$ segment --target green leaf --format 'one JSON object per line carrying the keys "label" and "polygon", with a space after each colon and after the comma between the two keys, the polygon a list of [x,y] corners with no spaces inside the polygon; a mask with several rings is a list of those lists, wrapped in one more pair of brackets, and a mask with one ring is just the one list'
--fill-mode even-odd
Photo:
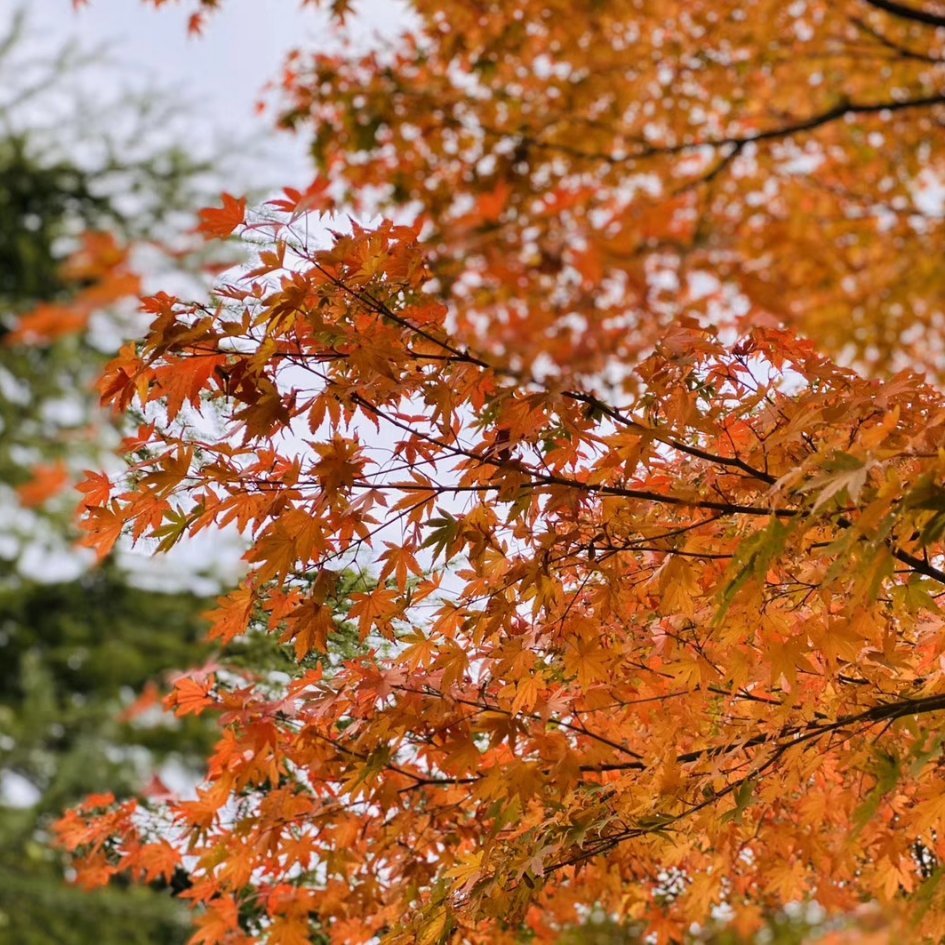
{"label": "green leaf", "polygon": [[447,511],[439,508],[440,517],[429,519],[427,524],[431,531],[422,544],[422,548],[433,547],[434,560],[442,554],[445,558],[448,549],[459,535],[460,522]]}
{"label": "green leaf", "polygon": [[728,569],[727,578],[721,589],[720,596],[720,606],[715,618],[716,624],[722,619],[741,588],[755,578],[763,579],[768,568],[781,552],[795,525],[785,526],[778,517],[773,515],[764,529],[742,542]]}

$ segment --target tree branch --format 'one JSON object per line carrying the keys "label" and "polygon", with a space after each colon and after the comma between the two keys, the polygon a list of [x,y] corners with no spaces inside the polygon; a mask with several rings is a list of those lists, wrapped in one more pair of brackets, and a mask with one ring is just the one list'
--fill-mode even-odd
{"label": "tree branch", "polygon": [[869,6],[883,11],[895,17],[909,21],[937,27],[945,27],[945,16],[919,9],[891,0],[864,0]]}
{"label": "tree branch", "polygon": [[[945,94],[940,93],[907,100],[869,103],[845,102],[819,113],[789,124],[749,134],[738,134],[685,142],[673,145],[658,145],[641,148],[630,154],[617,156],[612,154],[590,152],[566,145],[523,136],[527,144],[546,150],[552,150],[578,158],[618,165],[633,161],[664,156],[679,155],[705,148],[718,149],[728,147],[740,150],[750,144],[785,138],[814,130],[851,115],[866,115],[945,105]],[[865,0],[878,3],[880,0]]]}

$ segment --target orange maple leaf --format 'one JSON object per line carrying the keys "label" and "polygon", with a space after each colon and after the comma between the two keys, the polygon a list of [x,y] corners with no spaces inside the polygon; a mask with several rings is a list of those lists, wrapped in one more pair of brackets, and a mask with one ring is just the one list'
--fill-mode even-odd
{"label": "orange maple leaf", "polygon": [[218,239],[223,239],[231,235],[237,227],[244,223],[246,212],[246,198],[237,198],[228,193],[222,193],[221,198],[223,204],[221,208],[212,207],[201,209],[198,214],[200,221],[197,229],[207,240]]}
{"label": "orange maple leaf", "polygon": [[165,697],[164,703],[165,707],[176,710],[177,715],[184,716],[189,714],[200,715],[215,702],[213,695],[215,683],[215,677],[212,673],[200,679],[188,676],[182,677],[176,680],[172,692]]}
{"label": "orange maple leaf", "polygon": [[27,507],[32,508],[40,506],[53,497],[61,493],[69,483],[69,474],[67,466],[62,461],[51,464],[45,464],[37,466],[32,471],[33,475],[30,481],[17,487],[17,493],[22,504]]}
{"label": "orange maple leaf", "polygon": [[85,470],[85,479],[78,483],[76,489],[84,495],[84,503],[88,506],[101,506],[107,504],[111,491],[111,484],[109,478],[106,474],[90,470]]}

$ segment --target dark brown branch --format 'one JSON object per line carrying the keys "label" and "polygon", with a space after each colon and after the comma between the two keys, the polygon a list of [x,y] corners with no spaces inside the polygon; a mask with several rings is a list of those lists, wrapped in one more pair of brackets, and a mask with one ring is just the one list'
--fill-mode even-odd
{"label": "dark brown branch", "polygon": [[[739,745],[723,746],[721,752],[772,742],[774,751],[760,766],[681,813],[667,817],[654,824],[640,824],[603,838],[589,846],[581,847],[573,854],[549,865],[542,873],[546,876],[560,869],[592,858],[612,849],[625,841],[668,829],[681,821],[729,796],[743,785],[756,779],[775,764],[782,755],[795,746],[857,723],[866,723],[868,727],[881,722],[887,723],[884,733],[891,723],[901,718],[945,709],[945,694],[875,706],[863,712],[842,717],[831,723],[821,724],[814,723],[802,729],[792,729],[775,736],[758,736]],[[678,762],[691,761],[718,753],[718,749],[677,756]],[[608,766],[608,770],[635,767],[631,764],[616,766]]]}
{"label": "dark brown branch", "polygon": [[883,11],[895,17],[912,22],[938,27],[945,27],[945,16],[909,6],[893,0],[864,0],[869,6]]}
{"label": "dark brown branch", "polygon": [[774,484],[776,478],[753,467],[736,457],[725,457],[684,443],[655,429],[640,423],[624,414],[619,410],[587,392],[569,390],[563,392],[562,396],[583,404],[601,413],[619,424],[639,430],[642,435],[649,435],[658,441],[670,446],[678,451],[714,464],[737,468],[756,478],[769,484]]}
{"label": "dark brown branch", "polygon": [[[456,456],[462,456],[496,468],[517,472],[529,478],[532,486],[549,486],[576,489],[591,494],[621,497],[686,508],[696,508],[731,515],[773,516],[790,518],[801,514],[801,510],[794,509],[744,505],[736,503],[680,497],[651,491],[584,482],[548,473],[540,473],[515,460],[504,460],[499,457],[473,451],[454,444],[447,443],[431,435],[422,433],[409,425],[398,420],[358,394],[353,394],[351,400],[363,409],[405,431],[445,450]],[[396,487],[407,490],[429,491],[429,487],[398,483]],[[442,491],[467,491],[467,487],[441,487]],[[485,491],[492,487],[487,484],[474,487],[478,491]]]}
{"label": "dark brown branch", "polygon": [[851,17],[850,20],[855,27],[888,50],[905,59],[937,65],[945,63],[943,59],[913,50],[894,41],[869,25],[864,21],[856,17]]}
{"label": "dark brown branch", "polygon": [[673,145],[657,145],[640,148],[626,156],[583,151],[577,148],[533,138],[524,139],[531,145],[546,150],[553,150],[577,158],[619,165],[632,161],[665,156],[679,155],[705,148],[719,149],[727,147],[741,149],[750,144],[786,138],[812,131],[848,116],[898,112],[910,109],[932,107],[945,104],[945,94],[940,93],[902,101],[890,101],[870,103],[845,102],[819,113],[792,123],[749,134],[738,134],[706,139],[698,139]]}
{"label": "dark brown branch", "polygon": [[[532,486],[543,485],[582,489],[587,492],[712,511],[725,515],[735,514],[784,517],[788,518],[803,514],[803,510],[768,508],[707,500],[691,500],[647,491],[585,483],[550,474],[542,474],[516,461],[506,461],[440,441],[434,437],[422,434],[390,416],[365,399],[355,395],[354,401],[367,410],[408,432],[459,455],[503,469],[513,470],[530,477]],[[770,484],[776,481],[774,477],[745,463],[740,458],[719,456],[681,442],[670,436],[654,431],[590,394],[579,391],[565,391],[564,396],[601,412],[615,422],[640,430],[684,453],[720,465],[738,468],[750,475]],[[455,359],[495,373],[503,373],[467,349],[458,348],[404,319],[370,294],[354,290],[331,272],[316,264],[316,268],[338,287],[377,314],[435,344]],[[848,114],[876,112],[945,103],[945,94],[895,103],[868,105],[842,105],[793,127],[795,131],[808,130]],[[887,542],[894,557],[914,570],[945,585],[945,572]],[[762,132],[745,139],[729,139],[719,142],[741,148],[745,143],[780,136],[783,130]],[[849,528],[850,522],[841,517],[837,524]]]}
{"label": "dark brown branch", "polygon": [[905,564],[913,571],[924,575],[935,580],[941,584],[945,585],[945,572],[926,561],[916,557],[894,546],[890,546],[891,552],[896,559]]}

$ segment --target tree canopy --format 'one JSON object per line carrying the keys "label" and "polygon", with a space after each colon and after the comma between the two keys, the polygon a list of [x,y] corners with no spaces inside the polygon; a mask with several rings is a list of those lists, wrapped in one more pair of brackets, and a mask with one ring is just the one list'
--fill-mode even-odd
{"label": "tree canopy", "polygon": [[[110,364],[100,386],[105,403],[144,415],[125,443],[136,459],[127,478],[94,474],[84,483],[87,543],[105,555],[123,531],[170,549],[182,536],[234,524],[250,539],[247,579],[218,603],[211,635],[226,645],[258,620],[294,649],[300,667],[288,676],[207,667],[178,682],[168,701],[182,715],[215,713],[221,734],[198,798],[160,803],[92,797],[58,828],[90,885],[126,873],[150,879],[186,866],[198,924],[193,943],[510,943],[559,940],[596,910],[619,929],[637,923],[660,942],[682,940],[711,917],[748,936],[779,906],[811,899],[833,916],[876,910],[872,934],[935,941],[945,933],[942,713],[945,478],[941,287],[945,17],[939,7],[878,0],[791,3],[412,0],[406,34],[380,52],[293,53],[280,83],[281,123],[311,137],[320,178],[253,211],[231,194],[201,215],[208,240],[241,233],[254,259],[206,299],[145,298],[151,330]],[[340,603],[359,628],[362,647],[342,653],[334,645]],[[377,580],[338,590],[349,568],[371,571]]]}
{"label": "tree canopy", "polygon": [[[62,809],[94,791],[112,790],[121,796],[160,785],[159,772],[194,778],[211,742],[204,720],[177,721],[154,711],[133,716],[129,709],[141,690],[154,696],[166,673],[207,658],[200,616],[208,601],[186,591],[160,592],[140,587],[113,558],[92,573],[87,558],[67,551],[75,541],[73,474],[103,461],[118,439],[114,426],[96,404],[93,381],[117,345],[120,318],[107,316],[115,301],[141,290],[125,244],[130,240],[156,239],[197,195],[197,176],[205,166],[166,146],[102,158],[119,133],[108,125],[99,137],[92,121],[48,121],[65,89],[80,86],[89,66],[108,76],[108,65],[75,46],[47,52],[33,48],[26,14],[16,14],[0,29],[0,502],[4,512],[0,528],[0,909],[0,941],[5,945],[181,945],[189,935],[185,909],[151,889],[116,886],[91,896],[64,883],[62,851],[52,845],[51,825]],[[148,117],[145,107],[126,99],[109,114],[127,128]]]}

